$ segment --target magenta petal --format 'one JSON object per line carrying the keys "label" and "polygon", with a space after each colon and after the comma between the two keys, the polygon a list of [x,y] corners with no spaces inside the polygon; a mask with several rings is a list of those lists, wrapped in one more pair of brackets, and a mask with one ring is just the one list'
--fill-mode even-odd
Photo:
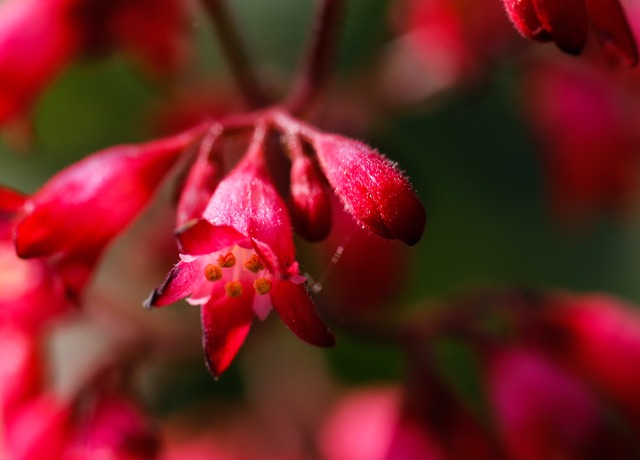
{"label": "magenta petal", "polygon": [[318,135],[312,139],[320,164],[327,178],[346,209],[359,223],[380,236],[390,239],[398,239],[409,245],[414,245],[420,240],[426,221],[426,214],[408,179],[398,170],[395,164],[364,144],[335,135]]}
{"label": "magenta petal", "polygon": [[539,19],[546,29],[551,35],[558,48],[567,53],[575,55],[579,54],[583,51],[587,38],[589,20],[585,0],[533,0]]}
{"label": "magenta petal", "polygon": [[251,285],[243,286],[244,294],[239,297],[212,297],[211,301],[201,307],[201,318],[203,333],[203,344],[206,356],[207,365],[213,377],[218,377],[230,364],[244,342],[249,331],[254,315],[252,308],[253,290]]}
{"label": "magenta petal", "polygon": [[592,27],[596,33],[597,38],[606,45],[610,47],[625,59],[626,65],[635,66],[638,62],[638,51],[636,41],[631,30],[622,7],[618,0],[585,0],[587,7]]}
{"label": "magenta petal", "polygon": [[146,204],[181,152],[195,138],[192,132],[144,144],[117,146],[92,155],[60,172],[55,176],[25,204],[25,216],[18,222],[16,232],[16,243],[18,254],[22,257],[36,257],[49,256],[57,253],[98,252],[115,236],[127,226]]}
{"label": "magenta petal", "polygon": [[206,220],[202,219],[201,220],[188,222],[181,228],[177,230],[178,245],[182,253],[192,255],[202,255],[211,253],[232,246],[248,238],[229,226],[215,226]]}
{"label": "magenta petal", "polygon": [[198,281],[203,279],[204,275],[203,266],[199,259],[192,262],[185,262],[181,260],[172,268],[164,282],[159,288],[155,289],[145,301],[144,306],[148,308],[155,306],[165,306],[176,302],[190,295],[197,286]]}
{"label": "magenta petal", "polygon": [[329,347],[335,345],[335,337],[322,321],[317,314],[312,300],[302,284],[297,285],[289,281],[273,281],[270,293],[272,305],[279,315],[286,326],[301,339],[313,345],[324,347]]}
{"label": "magenta petal", "polygon": [[291,225],[285,205],[270,179],[260,158],[248,156],[219,184],[204,214],[204,218],[215,227],[229,227],[246,236],[268,246],[277,257],[281,269],[286,269],[295,261],[295,251]]}

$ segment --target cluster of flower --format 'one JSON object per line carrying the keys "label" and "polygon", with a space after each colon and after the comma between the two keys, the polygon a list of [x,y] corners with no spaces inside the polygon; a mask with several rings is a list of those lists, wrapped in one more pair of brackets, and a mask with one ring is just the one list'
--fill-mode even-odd
{"label": "cluster of flower", "polygon": [[[304,117],[323,83],[342,1],[321,0],[318,35],[297,85],[283,103],[271,100],[256,83],[221,0],[202,0],[203,9],[220,29],[221,38],[248,108],[199,117],[184,130],[145,143],[114,146],[92,154],[59,172],[31,196],[0,186],[0,356],[0,457],[19,460],[155,459],[160,457],[160,439],[139,407],[127,372],[133,364],[128,352],[98,365],[74,384],[70,396],[60,396],[49,382],[42,348],[52,327],[86,305],[86,293],[109,247],[145,209],[166,183],[175,191],[174,232],[180,256],[162,284],[143,303],[148,308],[168,306],[183,299],[199,308],[205,358],[210,373],[216,378],[229,367],[247,338],[255,317],[265,320],[272,309],[297,337],[315,346],[330,347],[336,339],[320,316],[336,315],[336,307],[318,312],[309,291],[312,286],[297,262],[294,234],[312,243],[328,239],[333,227],[356,227],[356,247],[363,255],[355,272],[362,273],[366,258],[382,240],[396,240],[413,247],[422,237],[427,216],[408,178],[394,162],[362,142],[320,128]],[[518,292],[491,296],[487,322],[486,298],[447,302],[444,313],[384,324],[370,306],[394,283],[388,272],[376,287],[375,273],[366,276],[370,285],[349,287],[334,299],[344,327],[380,340],[390,339],[409,356],[405,386],[355,392],[328,404],[310,426],[320,434],[308,441],[315,456],[330,460],[445,459],[631,458],[637,447],[633,435],[640,427],[640,374],[634,369],[640,361],[640,317],[631,307],[605,296],[528,296]],[[402,72],[383,74],[391,88],[406,91],[398,100],[412,102],[477,81],[496,57],[522,48],[505,19],[504,9],[524,37],[552,42],[570,54],[590,53],[588,36],[595,36],[608,64],[616,56],[632,67],[639,59],[631,29],[617,0],[504,0],[502,9],[497,1],[407,0],[393,11],[399,38],[391,55],[394,70],[412,68],[420,82]],[[176,71],[187,57],[186,36],[190,5],[181,0],[7,0],[0,4],[0,124],[25,119],[38,97],[71,60],[120,48],[131,53],[150,71],[162,76]],[[595,207],[626,206],[637,179],[631,171],[639,139],[632,126],[640,104],[638,81],[595,65],[571,64],[544,57],[518,62],[527,77],[524,87],[529,117],[545,145],[551,185],[559,217],[582,216]],[[432,345],[443,337],[456,339],[474,351],[491,420],[484,423],[454,392],[438,368]],[[208,441],[171,441],[163,459],[255,458],[255,446],[234,444],[232,454],[205,429]],[[376,251],[376,270],[385,257]],[[262,458],[285,458],[265,451]]]}

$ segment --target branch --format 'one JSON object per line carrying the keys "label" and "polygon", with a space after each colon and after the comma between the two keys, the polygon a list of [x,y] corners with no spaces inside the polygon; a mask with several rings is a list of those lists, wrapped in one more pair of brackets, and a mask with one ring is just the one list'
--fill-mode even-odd
{"label": "branch", "polygon": [[336,30],[341,19],[343,8],[343,0],[319,0],[318,14],[313,37],[308,49],[309,53],[304,63],[299,69],[296,83],[287,100],[286,106],[294,115],[305,111],[315,100],[326,81],[331,66],[337,40]]}
{"label": "branch", "polygon": [[269,104],[269,98],[263,90],[260,84],[236,29],[224,0],[202,0],[204,6],[214,26],[221,46],[230,66],[233,75],[248,105],[252,108],[258,108],[263,107]]}

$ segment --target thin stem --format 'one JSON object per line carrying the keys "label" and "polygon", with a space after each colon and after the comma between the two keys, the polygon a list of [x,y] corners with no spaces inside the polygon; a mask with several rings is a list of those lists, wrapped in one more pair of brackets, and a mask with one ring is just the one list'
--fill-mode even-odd
{"label": "thin stem", "polygon": [[320,92],[328,77],[337,40],[336,30],[341,19],[343,8],[343,0],[319,0],[318,15],[313,37],[309,47],[309,53],[307,58],[300,68],[298,74],[297,81],[287,100],[286,106],[292,113],[297,114],[304,112],[313,103]]}
{"label": "thin stem", "polygon": [[269,104],[269,98],[263,90],[254,71],[236,28],[235,28],[229,11],[224,0],[202,0],[204,6],[214,26],[223,51],[229,63],[232,72],[248,105],[252,108],[258,108],[263,107]]}

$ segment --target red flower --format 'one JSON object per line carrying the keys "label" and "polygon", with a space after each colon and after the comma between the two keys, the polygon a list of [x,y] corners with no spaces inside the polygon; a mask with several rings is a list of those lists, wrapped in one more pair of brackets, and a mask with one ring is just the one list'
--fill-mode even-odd
{"label": "red flower", "polygon": [[348,212],[364,227],[383,238],[400,240],[409,245],[415,245],[422,236],[426,220],[424,209],[406,177],[397,169],[396,165],[363,143],[332,134],[316,133],[310,140],[323,173]]}
{"label": "red flower", "polygon": [[77,51],[79,43],[78,32],[74,29],[69,12],[70,0],[7,0],[0,5],[0,123],[6,122],[25,111],[39,94],[62,69]]}
{"label": "red flower", "polygon": [[111,458],[121,460],[152,460],[158,458],[160,448],[158,437],[143,413],[129,398],[111,391],[101,390],[85,408],[84,419],[75,425],[65,450],[64,460],[98,460],[106,458]]}
{"label": "red flower", "polygon": [[553,301],[547,319],[555,327],[560,339],[554,349],[560,354],[584,377],[595,385],[603,396],[616,404],[617,408],[633,423],[637,430],[640,426],[640,395],[638,391],[640,384],[640,314],[637,309],[617,299],[601,295],[592,295],[573,298],[560,298]]}
{"label": "red flower", "polygon": [[101,254],[105,246],[131,222],[148,202],[161,181],[183,151],[193,140],[196,135],[194,131],[144,144],[116,146],[94,154],[60,172],[25,202],[23,215],[16,225],[16,246],[19,257],[55,257],[66,283],[72,292],[79,290],[87,281],[93,266]]}
{"label": "red flower", "polygon": [[518,460],[535,460],[543,458],[627,458],[614,456],[612,446],[621,447],[612,441],[595,395],[576,375],[539,349],[526,346],[516,346],[511,348],[494,350],[489,359],[487,377],[488,396],[494,411],[494,416],[509,459]]}
{"label": "red flower", "polygon": [[603,73],[587,67],[579,67],[545,62],[530,69],[523,92],[527,112],[540,139],[555,213],[561,219],[568,221],[590,217],[594,211],[607,210],[623,210],[631,205],[638,182],[637,165],[638,140],[636,133],[636,118],[633,111],[638,107],[637,100],[626,92],[619,92],[623,82],[610,73]]}
{"label": "red flower", "polygon": [[554,41],[559,48],[565,52],[572,54],[580,54],[583,50],[587,41],[588,30],[590,26],[601,44],[623,58],[629,66],[635,65],[638,60],[637,46],[622,8],[618,0],[503,0],[504,5],[516,29],[525,37],[540,41]]}
{"label": "red flower", "polygon": [[296,262],[290,221],[285,206],[270,179],[264,163],[262,144],[266,130],[258,128],[249,152],[245,157],[215,190],[201,220],[189,223],[179,231],[182,259],[170,272],[165,283],[145,302],[149,306],[164,306],[190,295],[189,302],[201,306],[205,353],[210,371],[216,376],[223,372],[231,362],[248,334],[254,315],[264,319],[273,306],[288,327],[303,340],[319,346],[331,346],[334,342],[333,336],[317,316],[312,301],[306,291]]}
{"label": "red flower", "polygon": [[90,54],[114,48],[126,48],[135,55],[151,70],[158,73],[166,73],[176,68],[182,59],[184,51],[180,38],[186,28],[185,8],[180,0],[7,0],[0,5],[0,125],[22,115],[28,110],[38,96],[62,71],[66,65],[80,54]]}

